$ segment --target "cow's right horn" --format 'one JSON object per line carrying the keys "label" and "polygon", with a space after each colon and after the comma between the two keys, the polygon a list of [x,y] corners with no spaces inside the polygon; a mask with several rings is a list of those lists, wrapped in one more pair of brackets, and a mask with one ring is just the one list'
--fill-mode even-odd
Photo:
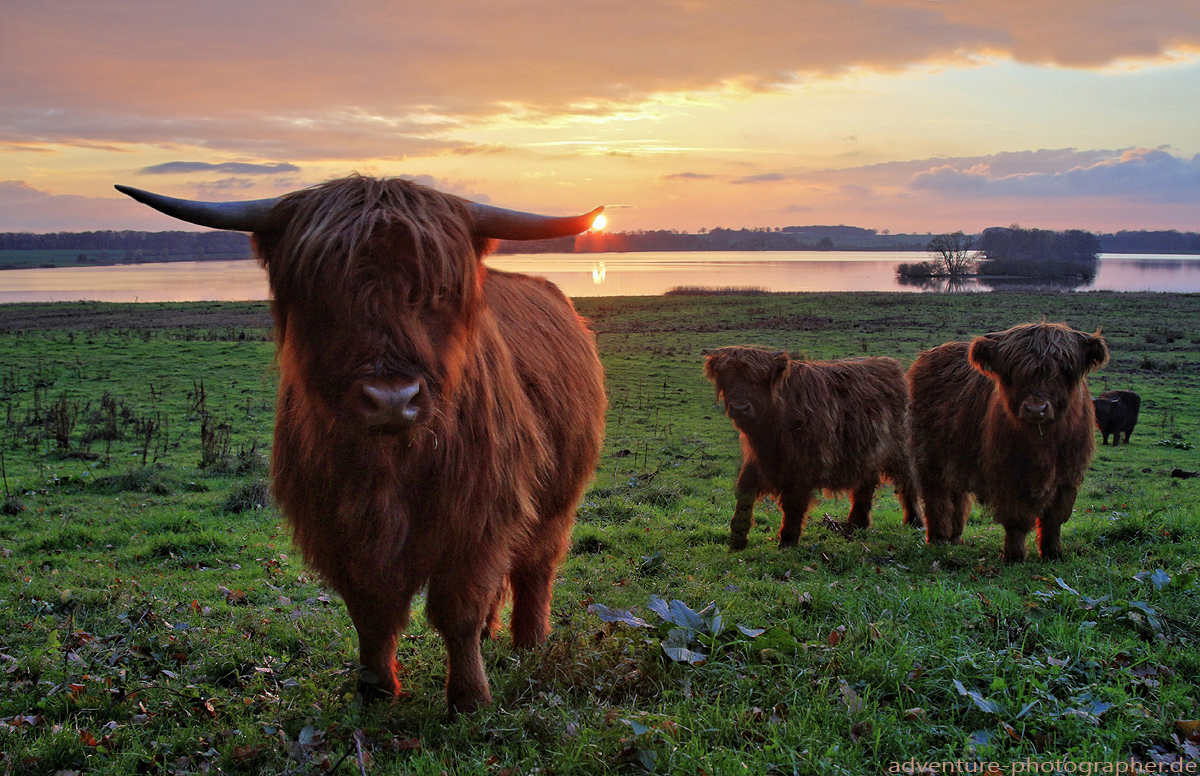
{"label": "cow's right horn", "polygon": [[205,202],[174,198],[122,185],[115,185],[116,189],[138,201],[170,216],[191,223],[212,228],[248,232],[268,231],[275,224],[269,215],[279,198],[232,202]]}
{"label": "cow's right horn", "polygon": [[476,233],[485,237],[507,240],[540,240],[575,235],[590,229],[594,221],[604,208],[599,207],[589,213],[577,216],[563,217],[546,216],[475,203],[469,203]]}

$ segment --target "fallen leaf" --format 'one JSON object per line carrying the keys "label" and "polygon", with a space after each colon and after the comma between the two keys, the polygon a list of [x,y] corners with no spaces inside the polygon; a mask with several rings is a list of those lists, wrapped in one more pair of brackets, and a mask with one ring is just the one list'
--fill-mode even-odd
{"label": "fallen leaf", "polygon": [[390,744],[390,748],[393,752],[406,751],[413,751],[422,749],[422,744],[420,738],[403,738],[395,737]]}
{"label": "fallen leaf", "polygon": [[839,686],[842,696],[843,703],[844,703],[849,714],[853,714],[863,709],[864,705],[862,700],[858,693],[853,689],[845,679],[839,679]]}
{"label": "fallen leaf", "polygon": [[264,747],[260,745],[248,745],[246,746],[237,747],[233,750],[232,759],[235,763],[244,763],[256,759]]}

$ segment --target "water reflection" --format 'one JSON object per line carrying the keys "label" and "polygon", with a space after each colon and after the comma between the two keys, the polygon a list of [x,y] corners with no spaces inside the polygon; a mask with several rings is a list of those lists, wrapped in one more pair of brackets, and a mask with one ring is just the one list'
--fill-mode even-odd
{"label": "water reflection", "polygon": [[1092,288],[1096,278],[1076,277],[1027,279],[1019,278],[980,278],[980,284],[988,290],[999,291],[1025,291],[1036,292],[1081,290],[1087,288]]}
{"label": "water reflection", "polygon": [[[1092,290],[1200,292],[1200,256],[1124,255],[1102,259],[1095,279],[1058,282],[1007,281],[995,278],[971,279],[949,284],[944,278],[903,281],[895,275],[896,264],[926,260],[922,252],[824,252],[696,252],[682,253],[566,254],[512,255],[490,257],[486,263],[498,269],[536,274],[552,280],[570,296],[657,295],[677,286],[756,287],[772,291],[853,291],[978,292],[993,290]],[[129,302],[133,301],[262,300],[268,297],[265,273],[251,260],[241,260],[0,271],[0,302],[62,301],[85,300]]]}
{"label": "water reflection", "polygon": [[976,278],[948,277],[897,277],[897,282],[900,286],[914,290],[945,293],[956,292],[976,292],[990,290]]}

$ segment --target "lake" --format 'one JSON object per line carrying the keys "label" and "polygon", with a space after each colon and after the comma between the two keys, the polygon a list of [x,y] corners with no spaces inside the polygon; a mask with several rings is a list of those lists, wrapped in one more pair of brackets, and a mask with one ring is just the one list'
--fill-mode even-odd
{"label": "lake", "polygon": [[[946,290],[938,283],[928,287],[901,284],[894,272],[898,263],[928,260],[926,252],[844,252],[641,252],[598,254],[518,254],[489,257],[486,264],[497,269],[537,274],[550,279],[571,296],[658,295],[676,286],[755,287],[773,291],[891,291],[922,292]],[[252,260],[161,263],[0,271],[0,303],[92,300],[126,302],[263,300],[269,297],[265,273]],[[1095,280],[1040,287],[1064,290],[1200,292],[1200,256],[1103,254]],[[973,291],[1030,286],[983,279],[969,281],[955,291]]]}

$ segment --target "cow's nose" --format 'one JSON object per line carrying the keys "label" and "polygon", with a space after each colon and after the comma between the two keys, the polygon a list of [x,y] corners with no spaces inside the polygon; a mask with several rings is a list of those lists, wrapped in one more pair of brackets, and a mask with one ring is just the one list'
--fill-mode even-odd
{"label": "cow's nose", "polygon": [[398,381],[368,381],[360,384],[360,408],[364,419],[369,427],[386,432],[394,432],[402,430],[415,423],[420,413],[421,379]]}
{"label": "cow's nose", "polygon": [[733,415],[748,417],[753,417],[753,410],[752,405],[748,402],[730,402],[728,406],[728,412]]}
{"label": "cow's nose", "polygon": [[1050,406],[1049,401],[1043,400],[1027,400],[1023,406],[1028,417],[1039,420],[1047,418],[1049,414]]}

